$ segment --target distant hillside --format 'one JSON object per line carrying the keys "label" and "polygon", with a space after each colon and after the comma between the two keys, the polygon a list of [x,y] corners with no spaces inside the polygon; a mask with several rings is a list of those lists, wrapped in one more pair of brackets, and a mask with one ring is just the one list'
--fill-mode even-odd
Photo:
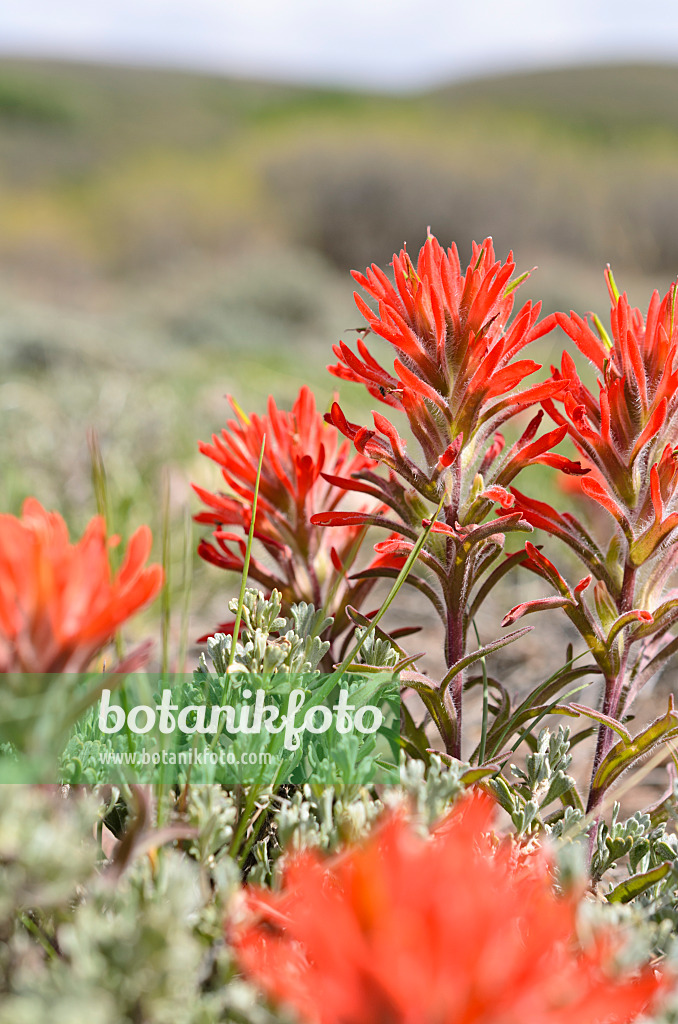
{"label": "distant hillside", "polygon": [[[666,68],[586,68],[475,81],[404,98],[276,86],[174,72],[0,60],[0,472],[4,508],[17,510],[26,494],[35,493],[82,525],[92,508],[87,426],[98,430],[113,487],[114,527],[124,533],[143,520],[159,528],[162,466],[172,465],[174,493],[188,500],[188,479],[218,486],[196,453],[196,437],[208,438],[227,414],[224,392],[233,392],[247,409],[263,408],[269,390],[288,405],[303,379],[315,386],[322,406],[338,383],[324,372],[333,343],[358,324],[348,270],[375,261],[385,264],[405,240],[415,252],[429,224],[443,242],[456,241],[465,260],[472,240],[492,234],[501,257],[512,247],[521,271],[539,263],[539,272],[520,289],[549,308],[606,309],[602,270],[608,259],[636,302],[647,303],[650,285],[664,286],[678,268],[678,70]],[[349,415],[360,415],[358,390],[347,383],[342,400]],[[558,338],[549,337],[537,357],[547,365],[557,356]]]}
{"label": "distant hillside", "polygon": [[476,107],[486,105],[508,113],[526,112],[554,121],[562,127],[575,127],[606,132],[666,129],[673,131],[678,130],[678,65],[614,65],[586,66],[488,77],[439,89],[436,94],[441,101],[459,106]]}
{"label": "distant hillside", "polygon": [[63,288],[83,280],[153,276],[186,259],[237,251],[244,238],[312,248],[341,268],[387,257],[405,239],[416,245],[427,224],[466,247],[472,239],[492,233],[501,249],[514,247],[525,262],[549,252],[593,264],[610,260],[633,271],[672,274],[678,269],[678,69],[666,67],[592,67],[483,79],[407,98],[277,86],[186,73],[25,61],[0,61],[0,267],[12,276],[39,282],[55,276]]}

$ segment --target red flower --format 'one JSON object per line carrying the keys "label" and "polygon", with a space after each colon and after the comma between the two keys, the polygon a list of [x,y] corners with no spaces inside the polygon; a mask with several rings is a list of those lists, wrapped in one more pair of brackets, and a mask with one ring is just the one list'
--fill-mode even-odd
{"label": "red flower", "polygon": [[[375,398],[406,413],[413,431],[423,448],[431,471],[449,444],[462,434],[466,446],[480,429],[484,437],[492,436],[486,428],[492,421],[492,429],[524,407],[563,391],[563,384],[552,380],[515,394],[516,386],[541,367],[532,360],[513,361],[518,352],[549,330],[537,322],[540,307],[525,304],[508,327],[514,300],[510,279],[515,267],[510,253],[505,265],[496,260],[491,238],[473,246],[472,261],[463,273],[455,245],[446,252],[430,234],[419,255],[416,269],[405,250],[393,259],[395,287],[375,264],[364,275],[354,272],[354,278],[379,306],[374,313],[356,292],[355,300],[371,331],[389,341],[396,351],[393,374],[382,368],[359,339],[357,357],[343,342],[334,349],[340,363],[328,369],[341,378],[363,383]],[[387,421],[381,416],[375,424],[398,456]]]}
{"label": "red flower", "polygon": [[[567,431],[592,472],[576,483],[582,494],[593,501],[612,529],[602,547],[575,516],[559,512],[514,490],[515,507],[532,526],[543,528],[572,547],[597,581],[593,591],[595,611],[581,598],[577,599],[532,556],[525,563],[550,581],[563,599],[529,603],[509,614],[506,623],[523,613],[560,604],[584,637],[605,679],[602,710],[607,719],[623,720],[641,687],[664,666],[674,649],[666,634],[678,620],[676,592],[666,591],[666,584],[678,564],[678,548],[668,546],[678,525],[678,327],[675,321],[676,284],[661,300],[656,290],[651,298],[646,319],[619,293],[609,268],[606,277],[611,304],[611,337],[596,316],[592,326],[578,315],[557,313],[546,322],[559,325],[599,371],[597,396],[580,381],[574,361],[566,351],[562,358],[561,371],[553,370],[554,379],[569,382],[569,391],[557,397],[563,411],[549,397],[542,404],[561,429]],[[604,722],[600,727],[592,777],[614,742],[614,733]],[[595,787],[590,791],[589,811],[602,794]]]}
{"label": "red flower", "polygon": [[[551,329],[538,321],[540,306],[524,305],[511,320],[516,282],[509,283],[515,267],[511,253],[505,263],[496,260],[491,238],[473,246],[471,263],[463,272],[455,245],[446,252],[430,233],[415,265],[404,250],[393,258],[394,285],[377,265],[354,277],[378,306],[374,312],[358,294],[355,300],[368,325],[366,330],[387,340],[395,352],[392,373],[373,358],[362,338],[357,342],[357,355],[344,342],[333,349],[340,362],[328,369],[338,377],[364,384],[370,394],[389,407],[404,412],[423,454],[423,464],[413,460],[399,431],[384,415],[373,411],[373,428],[350,422],[335,401],[327,419],[352,442],[359,453],[387,467],[388,475],[356,473],[355,490],[367,483],[371,493],[395,513],[376,522],[402,538],[402,550],[419,535],[421,525],[444,498],[440,516],[451,532],[444,538],[431,533],[417,559],[430,578],[411,572],[407,580],[430,599],[445,623],[445,656],[448,668],[465,663],[472,590],[500,552],[506,531],[532,529],[520,514],[504,516],[488,529],[481,527],[495,503],[509,510],[515,501],[506,488],[528,464],[547,464],[570,474],[589,471],[550,450],[567,434],[565,425],[537,438],[543,411],[539,410],[518,439],[506,450],[500,426],[522,410],[567,391],[568,381],[550,380],[516,392],[516,388],[541,366],[530,359],[515,359],[523,348]],[[447,752],[460,758],[464,667],[447,679],[454,714],[445,738]],[[393,576],[398,564],[397,544],[391,539],[388,548],[380,548],[369,572]],[[340,512],[318,514],[313,521],[326,526],[341,525]]]}
{"label": "red flower", "polygon": [[144,566],[150,552],[152,537],[147,526],[140,527],[131,538],[122,566],[115,576],[111,577],[104,520],[98,516],[92,519],[80,541],[71,545],[66,524],[58,513],[46,511],[37,500],[30,498],[24,504],[21,518],[0,515],[0,672],[59,672],[84,670],[123,622],[158,595],[164,579],[160,565]]}
{"label": "red flower", "polygon": [[666,983],[648,967],[634,974],[616,975],[610,963],[621,936],[605,934],[583,948],[576,931],[576,901],[554,895],[548,862],[543,853],[519,854],[514,846],[497,846],[482,832],[490,826],[489,800],[471,799],[462,804],[428,841],[421,838],[398,816],[386,820],[364,844],[323,862],[315,854],[303,853],[288,864],[282,892],[247,890],[243,920],[232,928],[232,938],[241,968],[277,1002],[292,1006],[303,1020],[317,1024],[529,1024],[619,1024],[633,1020],[650,1007]]}
{"label": "red flower", "polygon": [[[604,508],[619,524],[632,547],[632,560],[640,566],[678,525],[678,515],[666,514],[678,487],[676,428],[678,421],[678,325],[674,322],[676,289],[675,283],[661,301],[657,290],[652,294],[646,320],[639,309],[631,307],[625,293],[620,296],[608,267],[606,278],[611,301],[611,339],[595,317],[596,332],[579,315],[557,313],[548,321],[559,325],[600,372],[597,397],[582,384],[570,354],[564,352],[560,372],[554,371],[555,379],[569,379],[570,389],[562,398],[564,409],[562,414],[548,398],[543,404],[558,424],[564,425],[583,456],[596,472],[579,484],[583,492]],[[641,544],[634,544],[651,513],[656,523]],[[658,469],[647,472],[655,462]]]}
{"label": "red flower", "polygon": [[[264,434],[266,439],[254,534],[268,556],[268,564],[252,556],[249,575],[270,590],[277,587],[288,602],[305,600],[320,607],[330,594],[336,594],[328,613],[340,615],[347,601],[359,602],[358,589],[367,590],[366,583],[351,591],[342,580],[354,560],[364,527],[363,516],[349,521],[331,535],[311,524],[311,514],[318,509],[333,510],[353,484],[350,478],[356,472],[369,470],[374,463],[361,455],[351,455],[348,442],[339,443],[338,431],[324,422],[309,387],[302,387],[290,413],[278,409],[271,396],[267,415],[247,417],[231,399],[235,415],[211,444],[200,442],[199,450],[219,465],[229,493],[212,493],[194,485],[195,491],[210,509],[195,516],[197,521],[215,526],[211,543],[203,539],[198,550],[204,559],[226,569],[241,573],[250,523],[258,460]],[[373,500],[370,507],[379,508]]]}

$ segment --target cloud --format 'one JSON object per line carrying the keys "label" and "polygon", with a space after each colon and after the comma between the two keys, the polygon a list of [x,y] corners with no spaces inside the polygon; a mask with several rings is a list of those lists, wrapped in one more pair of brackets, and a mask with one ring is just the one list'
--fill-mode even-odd
{"label": "cloud", "polygon": [[235,73],[393,87],[426,84],[449,76],[601,58],[678,59],[678,7],[663,0],[647,0],[642,7],[633,0],[571,0],[566,4],[545,0],[485,0],[476,3],[460,0],[192,0],[30,0],[0,8],[0,51],[174,64]]}

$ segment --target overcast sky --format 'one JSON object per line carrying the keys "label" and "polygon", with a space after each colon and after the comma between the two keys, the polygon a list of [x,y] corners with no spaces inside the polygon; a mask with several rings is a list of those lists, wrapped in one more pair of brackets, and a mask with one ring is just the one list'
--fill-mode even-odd
{"label": "overcast sky", "polygon": [[678,60],[678,2],[667,0],[475,0],[0,0],[0,52],[174,65],[254,76],[383,88],[408,88],[436,83],[449,78],[519,68],[599,60]]}

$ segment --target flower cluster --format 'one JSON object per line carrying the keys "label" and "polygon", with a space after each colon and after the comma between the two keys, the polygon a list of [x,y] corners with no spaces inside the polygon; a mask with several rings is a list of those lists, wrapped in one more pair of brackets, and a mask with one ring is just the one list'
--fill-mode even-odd
{"label": "flower cluster", "polygon": [[104,520],[99,517],[93,518],[79,542],[70,544],[67,526],[58,512],[47,512],[36,499],[26,499],[20,519],[10,515],[0,515],[0,671],[46,673],[82,671],[111,639],[118,628],[137,611],[156,597],[162,585],[163,573],[159,565],[145,566],[152,546],[149,527],[141,526],[132,537],[119,571],[112,578]]}
{"label": "flower cluster", "polygon": [[[562,408],[549,398],[543,404],[550,416],[571,438],[591,472],[577,482],[582,494],[596,503],[610,525],[610,536],[602,546],[573,514],[562,513],[513,489],[515,506],[532,526],[543,529],[567,543],[584,563],[589,574],[572,591],[549,560],[528,545],[526,565],[551,583],[560,597],[525,603],[512,611],[504,620],[507,625],[523,614],[560,603],[587,642],[605,678],[603,714],[622,721],[643,684],[660,669],[676,647],[666,635],[678,618],[678,594],[665,588],[678,563],[678,550],[672,543],[678,523],[678,326],[675,322],[676,284],[662,298],[654,291],[646,317],[619,292],[609,269],[606,275],[611,304],[611,331],[609,336],[596,316],[591,324],[574,313],[553,315],[551,325],[558,324],[593,364],[598,374],[598,394],[594,394],[580,379],[573,358],[565,351],[560,371],[553,371],[553,380],[568,382],[568,390],[560,398]],[[594,773],[614,739],[612,731],[602,726]],[[593,608],[587,604],[585,592],[593,579]]]}
{"label": "flower cluster", "polygon": [[[415,265],[405,250],[393,259],[394,285],[377,265],[354,278],[378,306],[374,312],[357,293],[356,301],[370,332],[390,342],[395,354],[392,373],[370,354],[363,338],[357,342],[357,355],[343,342],[334,349],[340,362],[329,370],[340,378],[362,383],[372,396],[392,409],[403,412],[423,454],[423,464],[412,460],[396,427],[381,413],[373,412],[374,429],[349,422],[336,402],[327,419],[351,440],[359,453],[387,467],[387,477],[364,471],[356,473],[355,489],[368,490],[396,514],[383,517],[381,524],[391,529],[391,537],[376,548],[380,559],[369,573],[393,574],[411,549],[424,521],[443,497],[441,523],[434,528],[420,557],[422,572],[411,572],[408,582],[428,596],[443,620],[448,675],[437,687],[443,717],[451,719],[442,731],[448,752],[460,757],[462,701],[472,591],[485,575],[480,601],[505,570],[499,567],[496,576],[485,577],[502,551],[505,533],[531,529],[507,487],[528,464],[546,464],[573,475],[589,471],[552,450],[566,435],[564,424],[538,437],[543,411],[537,411],[517,441],[508,446],[499,428],[519,412],[566,393],[568,382],[556,378],[516,391],[541,365],[516,356],[551,328],[539,320],[540,306],[527,303],[512,318],[515,288],[523,278],[511,282],[515,266],[511,254],[504,264],[496,259],[491,239],[473,245],[471,262],[464,272],[455,246],[446,252],[430,234]],[[353,514],[327,510],[313,517],[313,523],[340,528],[355,520]],[[490,524],[484,522],[496,503],[501,508],[498,518]]]}
{"label": "flower cluster", "polygon": [[279,1003],[293,1007],[308,1024],[461,1024],[571,1024],[628,1024],[652,1006],[665,983],[649,966],[633,974],[614,973],[613,961],[621,937],[607,932],[583,945],[576,930],[577,900],[554,895],[548,860],[542,852],[523,854],[510,845],[496,845],[488,834],[492,813],[489,799],[475,797],[461,803],[428,840],[422,838],[399,816],[380,824],[363,846],[351,848],[324,862],[308,851],[288,863],[281,893],[250,889],[238,919],[231,922],[231,935],[242,969]]}
{"label": "flower cluster", "polygon": [[[362,515],[346,523],[333,537],[310,523],[313,511],[323,508],[333,510],[346,493],[353,474],[369,471],[374,462],[363,455],[351,454],[350,447],[317,411],[313,394],[307,386],[303,386],[289,413],[278,409],[273,398],[269,398],[267,416],[246,416],[232,400],[235,416],[210,443],[200,442],[200,451],[219,465],[228,493],[213,493],[194,485],[195,491],[209,509],[196,515],[196,521],[213,526],[212,539],[200,542],[199,554],[207,561],[227,570],[242,572],[251,520],[259,456],[265,437],[265,449],[259,488],[254,534],[264,557],[251,556],[248,574],[268,591],[280,590],[287,606],[300,601],[310,602],[334,617],[336,632],[344,628],[346,604],[359,605],[372,585],[366,581],[351,586],[346,579],[366,530]],[[360,511],[374,515],[379,509],[373,500],[369,505],[361,504]]]}

